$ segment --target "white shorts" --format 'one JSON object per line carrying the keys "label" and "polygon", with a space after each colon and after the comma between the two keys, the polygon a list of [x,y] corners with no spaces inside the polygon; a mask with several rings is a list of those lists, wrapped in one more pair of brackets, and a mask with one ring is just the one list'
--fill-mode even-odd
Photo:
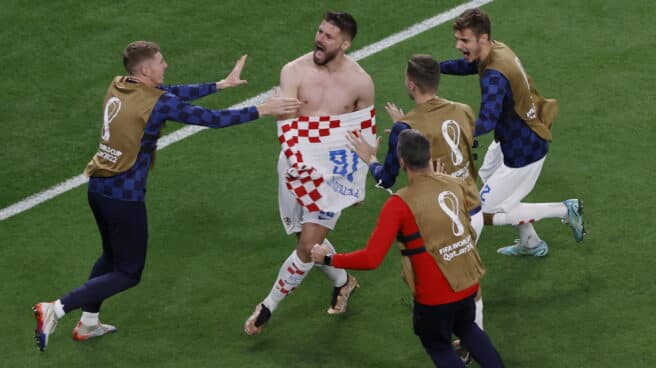
{"label": "white shorts", "polygon": [[531,192],[535,185],[542,169],[546,156],[539,160],[521,168],[510,168],[503,163],[503,156],[499,142],[492,142],[489,147],[479,173],[484,184],[480,192],[481,201],[483,212],[488,213],[508,212],[515,207]]}
{"label": "white shorts", "polygon": [[484,219],[483,212],[484,211],[480,210],[475,214],[470,216],[470,222],[476,233],[476,243],[478,243],[481,234],[484,226]]}
{"label": "white shorts", "polygon": [[285,180],[289,164],[283,152],[281,152],[279,158],[278,165],[279,185],[278,190],[279,208],[281,220],[284,228],[287,234],[300,233],[302,228],[302,224],[307,223],[317,224],[327,228],[333,231],[341,212],[326,212],[322,211],[310,212],[296,201],[296,198],[292,192],[288,190]]}
{"label": "white shorts", "polygon": [[478,171],[478,175],[481,179],[482,183],[485,184],[488,179],[492,174],[495,171],[503,164],[503,154],[501,150],[500,143],[493,140],[488,147],[484,159],[483,163]]}

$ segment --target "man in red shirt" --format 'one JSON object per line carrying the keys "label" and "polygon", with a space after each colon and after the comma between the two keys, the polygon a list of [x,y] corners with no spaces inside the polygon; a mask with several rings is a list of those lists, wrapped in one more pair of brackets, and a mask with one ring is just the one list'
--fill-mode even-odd
{"label": "man in red shirt", "polygon": [[387,200],[381,211],[377,225],[364,249],[344,254],[329,254],[330,250],[322,245],[315,245],[311,253],[312,261],[338,268],[367,270],[378,268],[396,237],[405,245],[401,256],[407,257],[404,269],[405,277],[414,295],[414,331],[435,364],[441,367],[466,367],[451,346],[451,337],[454,333],[482,367],[503,367],[503,361],[486,334],[474,322],[475,307],[474,296],[479,287],[479,279],[485,273],[475,246],[475,234],[468,217],[464,181],[447,175],[434,173],[431,168],[430,142],[419,132],[408,128],[399,135],[398,148],[399,164],[407,172],[409,184]]}

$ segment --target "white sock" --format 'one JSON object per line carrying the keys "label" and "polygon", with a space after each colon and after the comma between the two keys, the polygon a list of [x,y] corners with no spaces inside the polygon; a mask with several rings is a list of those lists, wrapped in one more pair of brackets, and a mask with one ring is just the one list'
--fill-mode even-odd
{"label": "white sock", "polygon": [[63,305],[60,300],[61,299],[57,299],[54,303],[55,313],[55,315],[58,320],[62,318],[65,314],[64,307],[63,309]]}
{"label": "white sock", "polygon": [[81,317],[80,320],[84,325],[90,326],[94,326],[99,324],[99,313],[97,313],[83,312]]}
{"label": "white sock", "polygon": [[541,240],[537,233],[535,231],[534,227],[532,223],[527,223],[518,226],[520,235],[520,244],[527,248],[534,248],[538,245]]}
{"label": "white sock", "polygon": [[555,203],[521,203],[507,212],[503,213],[496,213],[493,218],[493,225],[520,225],[530,223],[547,218],[556,218],[565,219],[567,215],[567,207],[562,203],[557,202]]}
{"label": "white sock", "polygon": [[278,276],[269,294],[262,303],[272,312],[276,309],[279,303],[297,287],[299,286],[307,274],[311,269],[313,265],[313,262],[303,263],[296,253],[295,249],[281,266]]}
{"label": "white sock", "polygon": [[483,303],[482,296],[479,300],[475,301],[475,322],[478,327],[482,330],[484,329],[483,326]]}
{"label": "white sock", "polygon": [[[334,287],[340,287],[346,284],[348,277],[347,272],[343,269],[341,269],[330,266],[315,264],[333,283]],[[322,244],[326,246],[330,249],[330,254],[335,254],[336,251],[333,245],[326,238]]]}

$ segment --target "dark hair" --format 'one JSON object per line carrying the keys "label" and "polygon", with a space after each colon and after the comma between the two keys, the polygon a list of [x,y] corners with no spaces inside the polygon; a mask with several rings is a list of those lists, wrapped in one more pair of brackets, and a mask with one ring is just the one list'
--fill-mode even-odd
{"label": "dark hair", "polygon": [[146,41],[136,41],[129,44],[123,51],[123,64],[129,74],[134,74],[136,66],[143,61],[153,57],[158,52],[160,52],[160,48],[157,43]]}
{"label": "dark hair", "polygon": [[426,137],[420,132],[414,129],[406,129],[399,134],[397,146],[397,154],[404,162],[407,168],[411,170],[419,170],[428,168],[430,164],[431,160],[430,143]]}
{"label": "dark hair", "polygon": [[356,37],[357,31],[357,24],[355,20],[349,13],[343,12],[328,11],[325,14],[323,19],[328,22],[339,28],[341,33],[348,36],[352,40]]}
{"label": "dark hair", "polygon": [[406,70],[408,78],[411,81],[416,85],[422,93],[433,92],[437,91],[440,79],[440,63],[430,55],[426,54],[415,54],[409,59]]}
{"label": "dark hair", "polygon": [[491,22],[489,16],[484,12],[478,8],[475,8],[464,11],[461,15],[457,17],[453,25],[453,31],[462,31],[465,29],[471,29],[474,34],[478,37],[484,34],[488,34],[488,38],[491,39]]}

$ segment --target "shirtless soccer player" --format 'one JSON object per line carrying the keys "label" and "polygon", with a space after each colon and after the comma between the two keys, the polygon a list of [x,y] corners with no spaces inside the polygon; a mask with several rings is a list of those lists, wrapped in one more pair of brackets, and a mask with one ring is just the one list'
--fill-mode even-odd
{"label": "shirtless soccer player", "polygon": [[[285,65],[281,71],[280,82],[281,96],[296,96],[302,103],[297,116],[319,116],[348,114],[372,106],[374,102],[374,85],[370,76],[351,58],[344,54],[349,48],[357,32],[356,22],[350,14],[341,12],[327,12],[324,17],[315,35],[315,45],[312,51]],[[298,287],[313,266],[310,256],[311,247],[315,244],[323,244],[334,251],[333,247],[325,237],[334,228],[339,217],[340,212],[309,211],[296,202],[295,198],[285,185],[285,176],[289,165],[285,156],[281,151],[278,167],[280,177],[279,196],[279,205],[284,227],[288,234],[295,233],[298,239],[296,248],[283,263],[268,296],[257,305],[253,313],[245,322],[244,331],[251,336],[259,334],[281,301],[293,290]],[[317,265],[333,283],[334,289],[328,314],[345,313],[349,295],[358,284],[355,278],[342,269]],[[279,117],[285,119],[295,117],[292,115]]]}

